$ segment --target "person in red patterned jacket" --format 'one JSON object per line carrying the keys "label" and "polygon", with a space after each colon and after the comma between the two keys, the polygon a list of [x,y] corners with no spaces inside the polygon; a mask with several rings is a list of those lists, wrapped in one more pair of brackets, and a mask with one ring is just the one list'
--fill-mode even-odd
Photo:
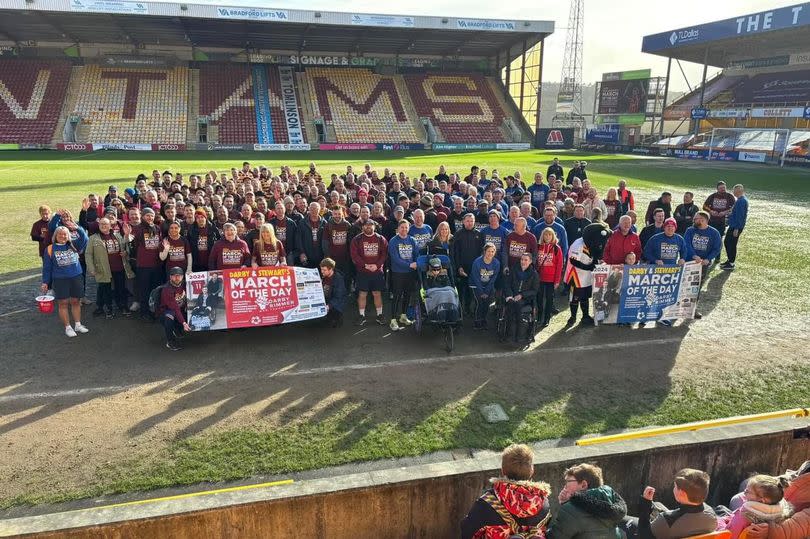
{"label": "person in red patterned jacket", "polygon": [[506,448],[502,455],[502,477],[490,479],[491,487],[477,500],[461,523],[461,539],[507,539],[517,534],[524,537],[543,538],[550,515],[548,497],[550,493],[550,486],[546,483],[532,481],[534,452],[528,445],[514,444]]}
{"label": "person in red patterned jacket", "polygon": [[384,265],[387,259],[388,243],[383,237],[375,232],[375,222],[369,218],[362,225],[362,233],[354,237],[351,242],[350,251],[351,259],[356,269],[356,285],[358,292],[358,300],[359,318],[356,325],[362,326],[366,324],[365,312],[368,291],[372,294],[376,311],[376,322],[380,325],[385,325],[383,314],[382,292],[385,288]]}

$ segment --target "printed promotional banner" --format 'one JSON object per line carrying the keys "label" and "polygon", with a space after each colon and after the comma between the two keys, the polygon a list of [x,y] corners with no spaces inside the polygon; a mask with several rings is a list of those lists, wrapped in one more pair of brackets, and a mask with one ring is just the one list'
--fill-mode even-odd
{"label": "printed promotional banner", "polygon": [[344,151],[367,150],[376,150],[378,145],[371,143],[342,143],[338,144],[334,143],[324,143],[319,146],[319,150],[336,151]]}
{"label": "printed promotional banner", "polygon": [[288,144],[253,144],[253,151],[308,151],[312,148],[310,144]]}
{"label": "printed promotional banner", "polygon": [[113,0],[71,0],[70,5],[71,11],[129,14],[146,15],[149,13],[148,4],[143,2],[137,2]]}
{"label": "printed promotional banner", "polygon": [[549,129],[545,128],[543,129],[538,129],[536,133],[536,139],[535,144],[537,148],[572,148],[574,145],[574,128],[555,128]]}
{"label": "printed promotional banner", "polygon": [[733,90],[736,103],[752,103],[762,105],[766,105],[770,103],[805,103],[810,101],[810,70],[798,70],[785,72],[757,74],[745,80]]}
{"label": "printed promotional banner", "polygon": [[431,148],[435,151],[456,150],[492,150],[496,149],[496,143],[433,143]]}
{"label": "printed promotional banner", "polygon": [[294,144],[304,144],[304,139],[303,129],[298,109],[297,97],[295,91],[294,74],[293,69],[288,66],[281,66],[279,69],[282,99],[283,103],[289,143]]}
{"label": "printed promotional banner", "polygon": [[187,273],[187,320],[193,331],[199,331],[277,325],[322,317],[327,311],[320,276],[317,269],[285,266],[250,268]]}
{"label": "printed promotional banner", "polygon": [[690,319],[694,318],[701,279],[701,265],[689,262],[683,266],[673,265],[598,265],[593,272],[594,281],[593,292],[594,317],[597,324],[628,324],[661,320]]}
{"label": "printed promotional banner", "polygon": [[495,20],[467,19],[456,19],[457,29],[465,30],[488,31],[516,31],[516,26],[513,21]]}
{"label": "printed promotional banner", "polygon": [[615,144],[619,144],[620,132],[620,127],[616,124],[605,124],[586,131],[586,141],[591,142],[599,142]]}
{"label": "printed promotional banner", "polygon": [[769,108],[755,108],[750,110],[750,118],[768,118],[772,117],[781,118],[802,118],[805,114],[805,107],[773,107]]}
{"label": "printed promotional banner", "polygon": [[258,21],[284,21],[289,19],[289,14],[286,10],[234,7],[218,6],[216,9],[218,18],[233,19],[238,19]]}
{"label": "printed promotional banner", "polygon": [[759,152],[752,152],[740,151],[738,158],[741,161],[755,162],[764,163],[766,162],[766,154]]}
{"label": "printed promotional banner", "polygon": [[413,28],[415,24],[414,18],[406,16],[384,15],[358,14],[351,14],[351,25],[371,26],[409,28]]}
{"label": "printed promotional banner", "polygon": [[[647,78],[605,78],[611,75],[622,76],[626,73],[605,74],[600,84],[598,114],[642,114],[646,112],[649,83],[649,70],[644,70],[647,74]],[[632,72],[634,76],[640,73]]]}

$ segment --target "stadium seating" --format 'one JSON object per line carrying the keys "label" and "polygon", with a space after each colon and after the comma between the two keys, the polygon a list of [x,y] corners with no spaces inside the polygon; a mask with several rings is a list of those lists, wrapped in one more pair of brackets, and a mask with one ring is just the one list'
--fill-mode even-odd
{"label": "stadium seating", "polygon": [[93,64],[84,66],[76,111],[89,126],[87,142],[120,143],[186,143],[186,136],[189,93],[189,72],[186,66],[167,69],[108,68]]}
{"label": "stadium seating", "polygon": [[0,60],[0,143],[50,144],[51,140],[59,118],[70,78],[71,66],[69,62],[58,60],[28,60],[4,58]]}
{"label": "stadium seating", "polygon": [[248,144],[257,142],[257,131],[254,100],[251,74],[246,64],[205,64],[200,69],[200,114],[209,117],[210,124],[217,126],[219,131],[218,142],[228,144]]}
{"label": "stadium seating", "polygon": [[405,75],[408,90],[419,117],[430,117],[434,125],[438,127],[446,142],[462,143],[495,142],[507,142],[499,128],[507,115],[498,102],[484,76],[477,74],[456,74],[450,75],[428,74]]}
{"label": "stadium seating", "polygon": [[401,77],[378,75],[366,69],[310,68],[306,71],[309,87],[309,95],[314,115],[334,125],[337,143],[355,143],[368,142],[383,143],[420,142],[421,138],[415,126],[417,119],[409,115]]}

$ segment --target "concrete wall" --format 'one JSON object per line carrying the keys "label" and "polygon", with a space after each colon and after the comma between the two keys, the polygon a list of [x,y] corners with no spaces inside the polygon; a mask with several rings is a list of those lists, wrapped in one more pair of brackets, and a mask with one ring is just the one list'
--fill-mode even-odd
{"label": "concrete wall", "polygon": [[[101,508],[0,521],[0,536],[51,538],[148,538],[283,537],[336,539],[351,538],[458,538],[458,524],[489,479],[499,471],[499,458],[448,462],[301,482],[286,486],[121,507]],[[604,469],[606,480],[624,496],[632,513],[645,483],[656,487],[664,503],[671,503],[671,483],[674,472],[683,467],[701,468],[712,475],[710,504],[726,503],[748,472],[779,473],[810,458],[810,419],[780,420],[587,447],[562,447],[541,450],[536,457],[536,477],[551,482],[555,499],[562,482],[563,469],[576,462],[595,462]]]}

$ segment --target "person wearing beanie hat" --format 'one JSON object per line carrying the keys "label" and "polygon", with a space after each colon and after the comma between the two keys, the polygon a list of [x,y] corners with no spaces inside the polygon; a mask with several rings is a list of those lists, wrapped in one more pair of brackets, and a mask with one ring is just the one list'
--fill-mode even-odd
{"label": "person wearing beanie hat", "polygon": [[108,194],[104,198],[104,206],[110,206],[112,200],[117,198],[123,202],[125,201],[118,196],[118,187],[114,185],[110,185],[108,189]]}
{"label": "person wearing beanie hat", "polygon": [[[677,225],[677,221],[673,218],[669,218],[664,221],[663,226],[664,231],[654,235],[647,243],[644,248],[643,255],[646,260],[657,265],[671,265],[673,264],[682,265],[688,260],[692,260],[693,256],[691,248],[685,241],[683,237],[676,233]],[[659,320],[660,324],[668,326],[672,324],[670,320]]]}
{"label": "person wearing beanie hat", "polygon": [[151,207],[146,207],[141,212],[141,223],[130,228],[127,234],[132,245],[134,245],[136,265],[136,301],[140,307],[141,317],[145,319],[152,319],[152,314],[149,310],[148,302],[151,291],[160,284],[162,276],[161,262],[159,257],[162,234],[160,228],[154,224],[155,212]]}
{"label": "person wearing beanie hat", "polygon": [[166,346],[169,350],[176,351],[181,349],[178,339],[184,331],[192,331],[185,318],[187,299],[183,282],[184,276],[182,268],[174,267],[169,272],[169,281],[165,286],[161,287],[159,300],[156,310],[156,314],[162,325],[166,338]]}
{"label": "person wearing beanie hat", "polygon": [[138,207],[139,203],[138,202],[138,198],[136,190],[132,188],[126,188],[124,191],[124,199],[123,201],[125,208],[129,209],[133,207]]}
{"label": "person wearing beanie hat", "polygon": [[194,222],[188,227],[187,238],[189,242],[192,258],[192,272],[206,271],[208,268],[209,256],[215,242],[222,238],[219,229],[210,221],[207,211],[203,208],[197,208],[194,213]]}

